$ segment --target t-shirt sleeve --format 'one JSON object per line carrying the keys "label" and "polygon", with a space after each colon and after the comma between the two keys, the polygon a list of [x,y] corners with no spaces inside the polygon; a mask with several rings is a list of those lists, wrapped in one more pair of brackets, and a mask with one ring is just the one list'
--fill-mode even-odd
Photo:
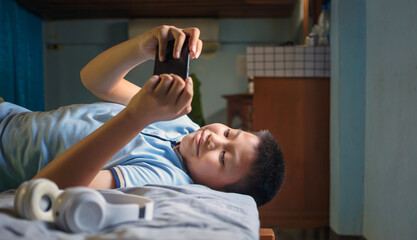
{"label": "t-shirt sleeve", "polygon": [[141,163],[133,165],[120,165],[110,168],[116,181],[117,188],[132,187],[145,186],[143,185],[150,184],[173,185],[178,185],[191,184],[192,182],[191,178],[184,172],[182,170],[175,167],[166,166],[164,167],[159,166],[157,167],[147,163]]}

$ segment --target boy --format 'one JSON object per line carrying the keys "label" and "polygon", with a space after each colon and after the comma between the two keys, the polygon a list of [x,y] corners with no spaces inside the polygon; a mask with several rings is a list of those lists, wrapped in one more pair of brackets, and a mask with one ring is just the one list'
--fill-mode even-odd
{"label": "boy", "polygon": [[81,80],[86,87],[99,98],[109,103],[67,106],[48,112],[33,112],[9,103],[0,104],[1,153],[0,158],[0,191],[16,186],[23,181],[32,178],[49,178],[61,188],[73,186],[87,186],[100,189],[107,188],[141,186],[149,183],[177,185],[195,183],[202,184],[217,190],[235,192],[251,195],[260,206],[272,199],[282,185],[285,172],[285,167],[279,147],[268,132],[251,133],[229,128],[221,124],[213,124],[200,128],[183,115],[190,113],[193,90],[191,78],[184,79],[172,74],[164,74],[150,77],[142,89],[123,78],[131,69],[155,56],[156,44],[160,45],[159,56],[162,61],[165,54],[167,41],[175,38],[174,59],[178,57],[186,36],[189,36],[189,47],[191,58],[198,58],[201,52],[202,45],[197,28],[180,29],[173,26],[160,26],[103,52],[84,67],[81,72]]}

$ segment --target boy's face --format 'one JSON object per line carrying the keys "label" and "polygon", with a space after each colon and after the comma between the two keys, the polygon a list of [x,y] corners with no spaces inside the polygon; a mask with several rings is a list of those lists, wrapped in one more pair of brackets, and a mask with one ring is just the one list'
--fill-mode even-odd
{"label": "boy's face", "polygon": [[202,127],[197,131],[187,135],[182,139],[179,150],[195,182],[217,190],[222,190],[225,185],[233,183],[243,178],[248,174],[256,156],[256,148],[259,142],[258,137],[251,133],[240,130],[230,128],[222,124],[213,124]]}

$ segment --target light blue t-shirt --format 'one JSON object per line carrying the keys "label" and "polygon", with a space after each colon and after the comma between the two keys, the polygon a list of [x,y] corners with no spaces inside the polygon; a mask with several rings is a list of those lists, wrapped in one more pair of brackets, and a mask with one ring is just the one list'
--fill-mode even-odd
{"label": "light blue t-shirt", "polygon": [[[0,191],[16,187],[24,181],[30,179],[61,153],[99,127],[108,120],[119,113],[125,106],[112,103],[81,104],[62,107],[56,110],[45,112],[32,112],[19,106],[6,102],[0,104]],[[186,116],[170,121],[162,121],[149,125],[108,162],[103,169],[110,169],[114,173],[118,187],[142,186],[150,183],[155,184],[178,185],[193,183],[191,179],[185,172],[180,160],[175,153],[172,147],[186,135],[200,128]]]}

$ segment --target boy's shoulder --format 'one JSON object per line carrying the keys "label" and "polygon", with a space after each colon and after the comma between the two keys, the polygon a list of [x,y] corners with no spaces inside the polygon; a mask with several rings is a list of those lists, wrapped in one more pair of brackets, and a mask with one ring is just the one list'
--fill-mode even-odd
{"label": "boy's shoulder", "polygon": [[195,131],[199,129],[200,127],[199,125],[195,123],[186,115],[180,117],[173,120],[167,121],[161,121],[151,124],[150,127],[153,127],[161,130],[165,132],[171,132],[176,133],[187,134]]}

